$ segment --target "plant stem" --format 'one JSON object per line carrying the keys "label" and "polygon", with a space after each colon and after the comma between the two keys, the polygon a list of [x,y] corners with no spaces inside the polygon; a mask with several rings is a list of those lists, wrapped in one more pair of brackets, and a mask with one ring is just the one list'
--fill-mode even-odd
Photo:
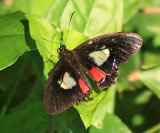
{"label": "plant stem", "polygon": [[52,115],[50,115],[49,126],[48,133],[54,133],[54,116]]}
{"label": "plant stem", "polygon": [[146,133],[154,133],[158,131],[160,131],[160,123],[158,123],[158,124],[143,132]]}

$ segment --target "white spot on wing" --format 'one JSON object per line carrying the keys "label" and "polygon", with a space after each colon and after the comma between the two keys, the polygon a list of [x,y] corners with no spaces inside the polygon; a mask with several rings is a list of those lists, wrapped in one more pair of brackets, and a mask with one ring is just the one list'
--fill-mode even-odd
{"label": "white spot on wing", "polygon": [[103,46],[100,50],[90,53],[89,56],[93,59],[94,63],[98,66],[101,66],[108,58],[110,54],[109,51],[109,49],[104,49],[107,47]]}
{"label": "white spot on wing", "polygon": [[68,72],[66,72],[62,78],[64,79],[59,79],[58,82],[60,85],[60,87],[67,90],[68,89],[72,89],[76,84],[76,82],[73,78],[73,76],[72,78]]}
{"label": "white spot on wing", "polygon": [[88,44],[92,44],[93,42],[91,39],[88,43]]}

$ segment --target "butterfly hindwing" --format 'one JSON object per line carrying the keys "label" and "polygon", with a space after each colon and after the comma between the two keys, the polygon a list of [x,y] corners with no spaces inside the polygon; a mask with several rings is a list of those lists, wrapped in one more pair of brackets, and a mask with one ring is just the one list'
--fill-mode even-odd
{"label": "butterfly hindwing", "polygon": [[104,88],[108,88],[113,84],[115,83],[115,78],[118,77],[118,73],[119,65],[126,62],[130,59],[132,54],[135,54],[140,48],[142,44],[142,38],[138,35],[134,33],[130,33],[120,32],[119,33],[115,33],[103,35],[89,40],[83,43],[73,50],[73,52],[76,56],[81,66],[91,78],[97,82],[97,85],[101,91]]}
{"label": "butterfly hindwing", "polygon": [[73,60],[67,61],[69,60],[64,58],[66,57],[64,57],[56,64],[52,71],[45,87],[44,102],[45,108],[49,114],[55,114],[61,112],[65,110],[71,106],[76,103],[80,103],[86,95],[87,97],[91,91],[92,91],[91,86],[88,80],[83,73],[76,63],[73,63]]}

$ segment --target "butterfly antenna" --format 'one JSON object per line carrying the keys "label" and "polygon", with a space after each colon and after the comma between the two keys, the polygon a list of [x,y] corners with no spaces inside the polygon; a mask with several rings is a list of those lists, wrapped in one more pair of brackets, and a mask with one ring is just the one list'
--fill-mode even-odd
{"label": "butterfly antenna", "polygon": [[53,56],[57,58],[59,61],[60,58],[54,55],[51,55],[44,63],[48,62]]}
{"label": "butterfly antenna", "polygon": [[45,40],[49,42],[58,44],[60,44],[49,40],[45,38],[42,38]]}
{"label": "butterfly antenna", "polygon": [[67,32],[67,33],[64,44],[65,44],[66,41],[68,36],[70,25],[72,18],[75,12],[75,10],[71,15],[68,27]]}
{"label": "butterfly antenna", "polygon": [[[48,62],[53,56],[59,59],[60,58],[54,55],[51,55],[44,63]],[[49,42],[59,44],[59,43],[54,42],[45,38],[42,38],[45,40]],[[54,39],[55,34],[53,37]]]}

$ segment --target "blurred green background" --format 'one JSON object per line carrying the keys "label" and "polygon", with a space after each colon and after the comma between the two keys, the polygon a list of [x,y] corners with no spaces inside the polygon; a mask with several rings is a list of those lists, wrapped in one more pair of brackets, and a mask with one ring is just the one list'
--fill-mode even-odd
{"label": "blurred green background", "polygon": [[[22,132],[39,133],[85,133],[126,133],[133,132],[138,133],[142,132],[149,133],[160,133],[160,44],[160,0],[69,0],[0,0],[0,89],[0,133],[18,133]],[[55,116],[51,116],[47,114],[43,106],[43,95],[45,82],[48,77],[48,73],[53,67],[58,60],[53,57],[50,62],[44,63],[52,54],[58,56],[57,49],[60,45],[46,42],[43,38],[59,43],[58,32],[61,28],[65,37],[70,17],[73,11],[76,12],[71,22],[70,30],[66,43],[67,48],[72,49],[87,39],[103,34],[122,31],[129,32],[134,32],[140,34],[143,38],[143,45],[140,51],[135,55],[131,59],[128,63],[120,65],[119,76],[117,80],[117,84],[113,86],[109,89],[98,93],[94,92],[93,96],[96,102],[85,102],[80,105],[72,107],[64,112]],[[96,88],[95,84],[91,81],[93,88]]]}

